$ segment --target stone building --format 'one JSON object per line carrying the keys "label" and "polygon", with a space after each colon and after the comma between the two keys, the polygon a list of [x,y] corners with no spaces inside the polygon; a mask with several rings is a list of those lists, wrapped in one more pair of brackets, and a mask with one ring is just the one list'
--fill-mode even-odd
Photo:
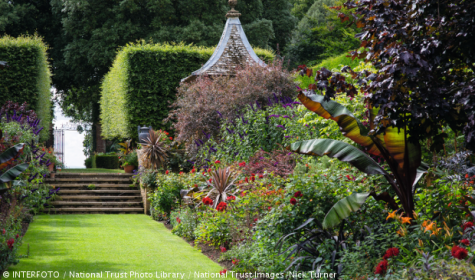
{"label": "stone building", "polygon": [[227,75],[232,75],[236,67],[242,66],[246,63],[256,63],[265,67],[265,64],[254,52],[246,36],[239,19],[240,13],[233,8],[237,5],[237,0],[229,0],[229,5],[231,6],[231,10],[226,14],[227,20],[224,30],[219,43],[210,59],[198,70],[194,71],[191,75],[186,78],[182,79],[182,82],[190,82],[196,79],[197,76],[204,75],[212,76]]}

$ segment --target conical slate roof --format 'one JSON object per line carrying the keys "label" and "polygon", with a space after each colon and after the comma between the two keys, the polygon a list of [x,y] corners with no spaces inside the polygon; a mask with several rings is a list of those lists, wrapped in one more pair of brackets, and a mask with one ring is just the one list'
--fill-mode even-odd
{"label": "conical slate roof", "polygon": [[197,76],[202,75],[216,76],[221,75],[233,75],[234,70],[237,66],[241,66],[246,63],[257,63],[260,65],[265,66],[266,64],[256,55],[248,41],[239,19],[240,13],[234,9],[237,1],[235,0],[230,0],[229,2],[231,9],[226,16],[228,18],[221,38],[219,43],[210,59],[200,69],[193,72],[189,77],[182,79],[182,82],[192,82]]}

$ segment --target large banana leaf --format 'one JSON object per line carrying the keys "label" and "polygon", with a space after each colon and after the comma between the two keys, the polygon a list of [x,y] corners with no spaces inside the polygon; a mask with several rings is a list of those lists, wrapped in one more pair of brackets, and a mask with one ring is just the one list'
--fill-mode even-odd
{"label": "large banana leaf", "polygon": [[29,167],[29,163],[24,163],[15,166],[11,168],[7,171],[4,173],[0,175],[0,190],[6,189],[7,188],[5,183],[12,181],[16,178]]}
{"label": "large banana leaf", "polygon": [[381,139],[376,136],[372,139],[368,134],[368,129],[358,120],[354,116],[346,107],[334,101],[325,101],[324,96],[315,94],[307,96],[301,92],[298,97],[302,104],[308,109],[326,119],[332,119],[338,124],[343,135],[349,138],[367,149],[368,153],[378,156],[381,156],[381,152],[375,144],[373,140],[379,141],[381,146],[384,146],[384,142],[379,140]]}
{"label": "large banana leaf", "polygon": [[418,142],[414,143],[410,142],[408,138],[409,136],[405,129],[400,129],[393,127],[386,127],[384,137],[386,148],[390,155],[392,160],[397,167],[397,171],[393,170],[404,182],[408,188],[412,188],[418,176],[418,169],[421,164],[421,148]]}
{"label": "large banana leaf", "polygon": [[0,155],[0,170],[4,169],[5,167],[11,163],[11,161],[17,157],[23,151],[24,145],[23,143],[20,143],[8,149],[2,153]]}
{"label": "large banana leaf", "polygon": [[299,141],[292,144],[288,149],[301,154],[317,156],[322,156],[326,155],[351,164],[361,171],[370,175],[375,174],[388,175],[380,165],[362,151],[355,147],[346,143],[340,141],[329,139],[315,139],[311,140]]}
{"label": "large banana leaf", "polygon": [[368,197],[369,197],[370,193],[354,193],[342,199],[335,204],[326,215],[322,224],[324,229],[332,228],[338,225],[341,221],[349,216],[353,212],[357,211],[365,202]]}

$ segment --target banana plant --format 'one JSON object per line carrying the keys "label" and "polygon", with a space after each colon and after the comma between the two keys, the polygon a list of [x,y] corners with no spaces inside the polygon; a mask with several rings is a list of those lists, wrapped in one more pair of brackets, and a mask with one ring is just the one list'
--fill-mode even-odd
{"label": "banana plant", "polygon": [[[421,161],[421,149],[420,144],[409,141],[409,134],[406,128],[398,128],[383,122],[382,133],[375,133],[374,117],[377,113],[377,108],[370,108],[370,129],[366,128],[346,107],[332,100],[326,101],[324,96],[310,92],[306,93],[300,92],[298,98],[305,107],[324,118],[337,122],[343,135],[363,147],[364,151],[359,149],[352,145],[343,142],[330,139],[319,139],[300,141],[293,143],[287,148],[297,153],[316,156],[329,156],[351,164],[361,171],[370,175],[379,174],[385,177],[398,197],[407,217],[413,217],[414,209],[414,195],[417,183],[428,169],[428,165]],[[343,200],[337,203],[326,216],[323,224],[325,228],[337,225],[342,219],[347,218],[351,211],[356,211],[370,195],[379,200],[385,200],[393,206],[398,206],[393,199],[387,193],[377,194],[373,192],[359,195],[355,204],[351,205],[350,200]],[[389,167],[390,173],[373,160],[370,155],[384,158]]]}
{"label": "banana plant", "polygon": [[[29,167],[29,163],[25,163],[9,167],[12,165],[14,160],[22,153],[24,148],[24,144],[18,144],[3,152],[0,156],[0,191],[3,191],[9,188],[9,184],[19,176],[23,172]],[[2,139],[2,132],[0,129],[0,139]],[[7,169],[6,172],[1,172],[5,169]]]}

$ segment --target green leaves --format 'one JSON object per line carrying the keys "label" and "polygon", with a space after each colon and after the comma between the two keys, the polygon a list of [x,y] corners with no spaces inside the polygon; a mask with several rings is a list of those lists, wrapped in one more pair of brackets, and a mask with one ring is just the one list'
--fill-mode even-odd
{"label": "green leaves", "polygon": [[0,176],[0,190],[6,189],[7,187],[5,183],[11,182],[12,181],[16,178],[29,167],[29,163],[24,163],[15,166],[11,168],[6,172],[1,175]]}
{"label": "green leaves", "polygon": [[8,149],[1,154],[0,155],[0,170],[4,169],[7,165],[11,164],[12,160],[13,160],[19,156],[19,155],[23,150],[25,144],[21,143],[20,143]]}
{"label": "green leaves", "polygon": [[365,202],[368,197],[369,197],[370,193],[354,193],[349,196],[342,199],[335,204],[330,210],[325,217],[322,224],[323,228],[326,229],[332,228],[339,224],[342,220],[346,218],[353,212],[357,211]]}
{"label": "green leaves", "polygon": [[301,154],[317,156],[322,156],[326,155],[330,157],[336,158],[342,161],[350,163],[361,171],[371,175],[376,174],[387,175],[387,173],[371,158],[362,151],[353,146],[343,142],[330,139],[316,139],[312,140],[300,141],[292,144],[288,149]]}
{"label": "green leaves", "polygon": [[301,92],[298,96],[299,99],[306,108],[326,119],[332,119],[338,124],[343,135],[349,138],[366,149],[368,153],[378,156],[381,156],[381,152],[376,145],[373,138],[368,135],[368,129],[361,124],[347,108],[334,101],[325,101],[324,96],[315,94],[307,96]]}

